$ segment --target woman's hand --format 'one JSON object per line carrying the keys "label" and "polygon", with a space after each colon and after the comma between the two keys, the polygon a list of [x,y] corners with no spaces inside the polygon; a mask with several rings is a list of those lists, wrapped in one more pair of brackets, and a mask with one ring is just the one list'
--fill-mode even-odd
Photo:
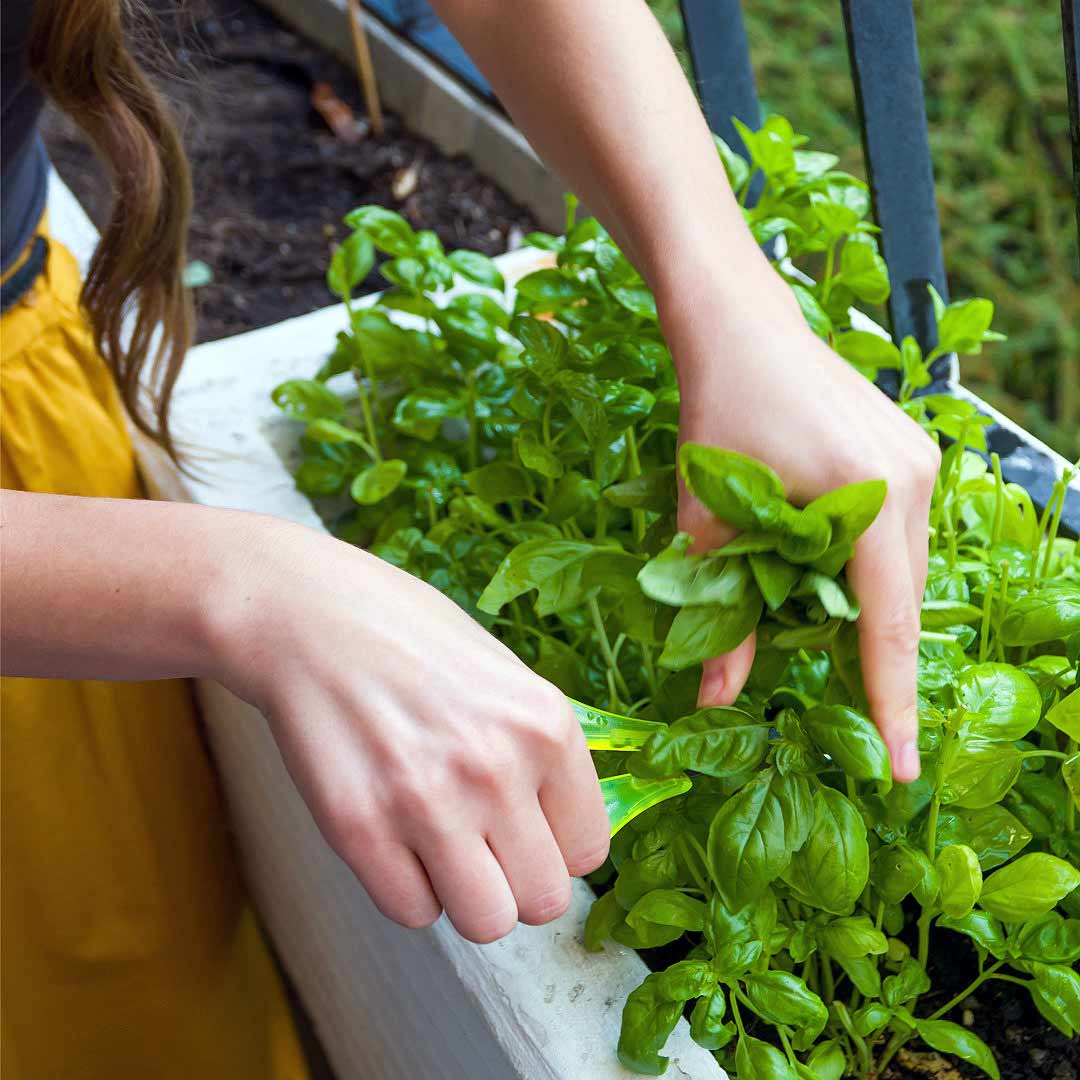
{"label": "woman's hand", "polygon": [[253,518],[241,569],[221,606],[215,633],[222,662],[219,679],[266,714],[290,772],[330,845],[352,869],[383,914],[408,927],[428,926],[444,908],[459,932],[476,943],[503,937],[520,921],[538,925],[563,915],[570,901],[570,876],[591,872],[606,858],[609,826],[593,764],[567,700],[437,590],[365,552],[307,529],[272,519]]}
{"label": "woman's hand", "polygon": [[[747,267],[746,291],[715,287],[706,273],[697,278],[702,284],[687,292],[684,281],[670,302],[660,304],[665,333],[678,365],[682,403],[681,438],[736,450],[763,460],[779,474],[794,499],[803,503],[837,486],[865,479],[885,478],[889,495],[876,521],[859,541],[847,574],[863,609],[858,624],[864,680],[873,718],[889,747],[895,779],[909,781],[918,777],[916,677],[920,606],[927,575],[929,505],[940,460],[938,447],[873,385],[847,365],[809,330],[791,293],[762,260]],[[754,636],[731,652],[706,663],[701,690],[702,704],[730,704],[742,688],[754,659]],[[683,489],[680,495],[679,524],[703,550],[718,547],[733,535]]]}

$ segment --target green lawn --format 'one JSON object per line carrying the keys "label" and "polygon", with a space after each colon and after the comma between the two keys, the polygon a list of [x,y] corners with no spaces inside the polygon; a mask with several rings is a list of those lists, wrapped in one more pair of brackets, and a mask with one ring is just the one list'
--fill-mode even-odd
{"label": "green lawn", "polygon": [[[996,325],[1010,340],[964,362],[964,381],[1071,459],[1080,455],[1080,281],[1077,276],[1077,230],[1073,204],[1060,7],[1058,0],[979,4],[958,0],[915,0],[931,140],[950,289],[954,297],[982,294],[996,302]],[[865,176],[839,3],[830,0],[745,0],[742,6],[764,109],[784,114],[818,148],[841,154],[841,168]],[[670,37],[680,46],[683,32],[676,0],[649,0]]]}

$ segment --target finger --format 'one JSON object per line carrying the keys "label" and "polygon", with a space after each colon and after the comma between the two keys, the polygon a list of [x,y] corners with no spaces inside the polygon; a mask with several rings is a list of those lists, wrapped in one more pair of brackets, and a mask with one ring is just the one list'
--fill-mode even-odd
{"label": "finger", "polygon": [[570,720],[572,727],[567,736],[568,750],[548,772],[539,788],[539,803],[560,852],[566,869],[572,876],[581,876],[598,868],[607,857],[610,839],[610,825],[593,762],[586,746],[584,736],[575,720]]}
{"label": "finger", "polygon": [[503,870],[483,837],[475,834],[430,837],[418,852],[434,891],[455,928],[465,938],[479,944],[495,941],[510,932],[516,924],[518,915],[515,900]]}
{"label": "finger", "polygon": [[488,838],[488,842],[505,875],[515,899],[519,920],[530,925],[541,925],[561,916],[569,907],[571,896],[570,878],[562,855],[539,803],[533,803],[504,818]]}
{"label": "finger", "polygon": [[365,850],[349,861],[371,899],[382,914],[406,928],[419,928],[429,926],[439,918],[442,909],[422,864],[416,854],[402,844],[389,842],[373,850]]}
{"label": "finger", "polygon": [[[698,697],[699,708],[732,704],[740,693],[749,675],[756,651],[756,634],[751,633],[736,649],[705,661]],[[704,552],[721,547],[737,535],[737,530],[711,516],[706,509],[685,490],[680,489],[680,529],[694,537],[693,552]]]}
{"label": "finger", "polygon": [[862,607],[858,625],[863,677],[873,719],[889,749],[894,779],[901,781],[916,780],[921,769],[917,746],[916,674],[919,626],[909,559],[906,525],[894,511],[879,519],[859,541],[847,574]]}
{"label": "finger", "polygon": [[748,678],[756,652],[756,633],[752,633],[735,649],[721,656],[705,661],[698,701],[699,708],[733,704]]}

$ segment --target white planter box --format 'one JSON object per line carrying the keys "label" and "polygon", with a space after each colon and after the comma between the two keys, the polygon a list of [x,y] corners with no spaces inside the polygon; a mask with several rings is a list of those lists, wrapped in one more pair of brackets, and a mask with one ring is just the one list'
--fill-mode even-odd
{"label": "white planter box", "polygon": [[[571,911],[555,924],[538,928],[521,926],[503,941],[480,947],[461,940],[444,918],[428,931],[405,931],[381,917],[344,863],[328,848],[292,784],[262,716],[218,685],[206,683],[199,687],[207,725],[252,885],[277,947],[306,1004],[331,1061],[342,1080],[609,1080],[633,1076],[618,1064],[615,1052],[623,1001],[647,970],[633,951],[611,943],[601,955],[585,952],[579,940],[593,894],[586,884],[576,881]],[[179,436],[212,455],[204,481],[179,484],[175,471],[156,454],[144,456],[144,467],[158,491],[207,505],[258,511],[323,528],[305,496],[297,492],[282,456],[295,438],[295,427],[271,404],[270,389],[289,376],[311,376],[332,346],[336,332],[347,324],[343,307],[334,306],[287,322],[198,347],[190,354],[174,398],[174,422]],[[669,1076],[721,1080],[725,1076],[710,1054],[693,1044],[684,1020],[671,1040]],[[537,252],[521,251],[498,260],[509,277],[536,264]]]}

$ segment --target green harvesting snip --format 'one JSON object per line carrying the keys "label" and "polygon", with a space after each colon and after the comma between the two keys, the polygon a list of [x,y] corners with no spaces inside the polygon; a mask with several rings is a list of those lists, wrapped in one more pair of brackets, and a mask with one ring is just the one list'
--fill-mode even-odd
{"label": "green harvesting snip", "polygon": [[590,707],[570,698],[570,703],[586,736],[587,743],[590,750],[608,750],[629,751],[638,750],[658,731],[666,729],[667,724],[619,715]]}
{"label": "green harvesting snip", "polygon": [[[633,819],[661,802],[685,793],[692,786],[689,778],[681,775],[660,780],[641,779],[625,773],[601,779],[600,784],[613,836]],[[667,729],[665,724],[615,714],[587,706],[575,700],[569,699],[591,750],[635,751],[640,749],[656,731]]]}
{"label": "green harvesting snip", "polygon": [[643,780],[625,773],[600,779],[600,785],[611,827],[611,836],[615,836],[622,828],[637,816],[666,800],[683,794],[690,790],[692,783],[687,776],[679,776],[661,780]]}

